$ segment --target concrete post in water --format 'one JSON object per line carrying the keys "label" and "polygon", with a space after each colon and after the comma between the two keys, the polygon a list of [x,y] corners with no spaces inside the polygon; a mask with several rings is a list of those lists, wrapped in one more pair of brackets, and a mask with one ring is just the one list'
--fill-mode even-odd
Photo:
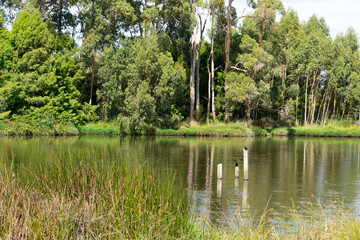
{"label": "concrete post in water", "polygon": [[239,169],[238,162],[236,162],[235,167],[235,178],[239,178]]}
{"label": "concrete post in water", "polygon": [[222,171],[222,163],[218,162],[217,165],[217,177],[218,179],[222,179],[223,178]]}
{"label": "concrete post in water", "polygon": [[243,152],[244,158],[244,180],[248,180],[248,149],[245,145]]}

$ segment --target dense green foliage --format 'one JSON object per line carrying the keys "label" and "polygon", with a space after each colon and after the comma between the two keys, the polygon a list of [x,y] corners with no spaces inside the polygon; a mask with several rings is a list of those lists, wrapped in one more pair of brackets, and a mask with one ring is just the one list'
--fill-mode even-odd
{"label": "dense green foliage", "polygon": [[86,121],[95,119],[90,106],[82,103],[79,100],[81,94],[76,86],[81,84],[83,77],[80,64],[77,60],[75,43],[74,40],[65,35],[55,36],[47,27],[43,21],[39,12],[31,8],[26,7],[13,24],[11,33],[3,30],[2,42],[4,42],[1,53],[2,58],[0,98],[2,103],[2,108],[10,114],[11,118],[17,120],[20,118],[31,120],[37,120],[37,125],[52,125],[56,122],[72,122],[75,124],[80,124]]}
{"label": "dense green foliage", "polygon": [[102,79],[102,88],[98,90],[99,104],[106,120],[110,114],[110,116],[118,115],[118,121],[123,128],[130,129],[131,132],[136,132],[156,125],[161,126],[172,127],[182,119],[177,110],[174,104],[181,99],[182,88],[184,84],[185,76],[185,71],[181,64],[176,64],[168,52],[161,51],[161,45],[157,42],[162,41],[155,34],[142,39],[138,39],[134,42],[126,44],[125,48],[115,49],[111,48],[106,50],[104,56],[104,65],[99,68],[99,75]]}
{"label": "dense green foliage", "polygon": [[[285,10],[280,0],[267,0],[249,1],[254,13],[238,17],[235,8],[231,5],[233,1],[202,1],[182,0],[152,1],[130,0],[83,1],[77,0],[50,1],[30,0],[25,3],[21,1],[0,1],[0,119],[5,122],[12,121],[30,123],[28,133],[43,126],[52,128],[55,124],[79,126],[87,122],[97,120],[117,122],[121,132],[136,133],[153,132],[157,128],[176,128],[182,120],[189,120],[190,126],[195,122],[207,123],[213,114],[213,123],[224,121],[261,121],[265,118],[286,126],[298,124],[326,124],[331,118],[357,122],[360,118],[360,61],[358,37],[352,28],[332,40],[325,19],[313,16],[307,21],[301,23],[295,10]],[[62,132],[52,129],[56,135]]]}

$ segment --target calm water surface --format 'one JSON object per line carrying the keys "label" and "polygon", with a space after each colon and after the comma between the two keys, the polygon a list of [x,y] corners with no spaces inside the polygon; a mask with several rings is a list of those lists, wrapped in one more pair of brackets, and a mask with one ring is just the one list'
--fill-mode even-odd
{"label": "calm water surface", "polygon": [[[47,138],[0,138],[0,162],[12,162],[17,174],[21,174],[31,166],[41,167],[49,156],[56,156],[63,161],[67,161],[73,155],[75,160],[78,152],[90,149],[94,154],[88,157],[94,161],[98,161],[105,154],[113,161],[120,161],[117,157],[120,153],[124,155],[126,160],[141,159],[153,166],[159,171],[172,172],[176,174],[176,179],[183,185],[191,204],[191,212],[211,220],[219,219],[224,217],[229,218],[235,214],[240,214],[257,218],[267,209],[272,209],[280,214],[285,212],[283,207],[304,206],[309,203],[322,203],[325,207],[339,201],[356,210],[360,210],[360,139],[332,138],[184,138],[158,137],[112,137],[83,136],[79,137]],[[246,145],[249,150],[249,181],[243,181],[243,175],[241,170],[239,179],[235,179],[234,174],[235,164],[238,160],[240,169],[243,169],[243,149]],[[223,179],[218,181],[216,170],[217,161],[223,163]]]}

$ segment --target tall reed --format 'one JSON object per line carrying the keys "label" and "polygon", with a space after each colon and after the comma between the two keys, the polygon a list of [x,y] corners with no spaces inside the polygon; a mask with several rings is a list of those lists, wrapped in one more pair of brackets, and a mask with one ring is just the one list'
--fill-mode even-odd
{"label": "tall reed", "polygon": [[79,157],[83,160],[73,159],[65,159],[52,153],[48,160],[39,165],[32,163],[22,167],[21,172],[15,170],[14,166],[2,161],[0,165],[1,172],[0,181],[0,239],[6,239],[134,239],[193,238],[198,226],[189,217],[187,211],[187,201],[184,194],[175,189],[174,174],[159,174],[146,163],[121,161],[109,161],[104,153],[104,159],[92,159],[91,154],[87,152],[79,152]]}

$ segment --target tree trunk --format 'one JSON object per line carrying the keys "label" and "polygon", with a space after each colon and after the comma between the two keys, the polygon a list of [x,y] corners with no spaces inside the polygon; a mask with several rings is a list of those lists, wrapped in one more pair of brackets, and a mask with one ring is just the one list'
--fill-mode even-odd
{"label": "tree trunk", "polygon": [[201,41],[201,37],[198,45],[197,48],[198,49],[196,55],[197,55],[196,58],[196,91],[195,95],[196,99],[196,105],[195,109],[196,109],[195,113],[195,117],[196,121],[200,122],[200,55]]}
{"label": "tree trunk", "polygon": [[310,124],[313,124],[314,122],[315,112],[316,108],[317,96],[318,81],[316,81],[317,73],[318,75],[318,71],[317,69],[314,73],[313,82],[312,98],[312,102],[311,115]]}
{"label": "tree trunk", "polygon": [[[282,78],[282,83],[281,98],[281,104],[280,113],[282,113],[283,113],[284,109],[284,104],[285,92],[286,76],[286,68],[288,67],[285,67],[284,71],[283,69]],[[282,118],[281,114],[279,114],[279,119],[282,120]]]}
{"label": "tree trunk", "polygon": [[211,99],[211,73],[209,65],[209,61],[211,57],[211,54],[210,54],[207,62],[208,78],[208,93],[207,110],[207,124],[209,124],[210,111]]}
{"label": "tree trunk", "polygon": [[92,64],[92,70],[90,88],[90,97],[89,104],[92,105],[93,90],[94,86],[95,76],[95,59],[94,57]]}
{"label": "tree trunk", "polygon": [[330,104],[331,103],[331,99],[332,98],[328,97],[328,104],[326,110],[326,112],[324,118],[324,125],[325,127],[326,123],[328,117]]}
{"label": "tree trunk", "polygon": [[200,13],[199,15],[200,25],[200,39],[197,48],[197,60],[196,73],[197,77],[196,84],[196,120],[199,121],[200,121],[200,80],[200,54],[202,45],[202,41],[203,33],[205,29],[207,19],[206,18],[203,25],[202,20]]}
{"label": "tree trunk", "polygon": [[334,97],[333,112],[331,118],[332,120],[335,116],[336,110],[336,101],[337,97],[336,90],[334,90],[335,94],[334,92]]}
{"label": "tree trunk", "polygon": [[225,74],[227,75],[230,71],[231,70],[230,63],[230,51],[231,29],[232,25],[231,18],[231,7],[233,0],[229,0],[228,2],[227,17],[227,27],[225,43]]}
{"label": "tree trunk", "polygon": [[190,83],[190,124],[193,120],[194,122],[194,115],[195,97],[195,77],[196,59],[196,44],[197,46],[196,40],[196,36],[197,28],[195,25],[193,32],[193,50],[191,56],[191,64]]}
{"label": "tree trunk", "polygon": [[[231,29],[232,25],[231,18],[231,5],[233,1],[234,0],[230,0],[228,1],[227,18],[227,30],[225,31],[226,35],[225,42],[225,75],[226,75],[231,71],[230,62],[230,49]],[[229,111],[230,109],[229,104],[226,100],[225,105],[225,120],[226,122],[229,121]],[[224,87],[225,95],[229,87],[229,86],[225,85]]]}
{"label": "tree trunk", "polygon": [[307,123],[307,100],[308,90],[308,86],[309,74],[306,79],[305,94],[305,104],[304,119],[304,124],[306,127]]}
{"label": "tree trunk", "polygon": [[[295,115],[296,121],[296,126],[298,126],[298,105],[299,93],[298,91],[296,98],[296,110],[295,114],[296,116]],[[298,77],[297,82],[298,85],[299,83],[299,78],[301,77]]]}
{"label": "tree trunk", "polygon": [[327,95],[327,93],[324,100],[323,112],[322,113],[321,121],[323,122],[325,118],[326,108],[328,104],[328,103],[330,100]]}
{"label": "tree trunk", "polygon": [[314,123],[315,115],[316,105],[317,99],[316,101],[317,97],[317,94],[316,91],[314,95],[313,102],[311,116],[310,124],[313,124]]}
{"label": "tree trunk", "polygon": [[313,102],[315,87],[315,79],[316,77],[315,72],[314,70],[313,76],[313,80],[311,88],[311,95],[310,100],[308,113],[308,117],[307,122],[311,124],[311,120],[313,108]]}
{"label": "tree trunk", "polygon": [[316,120],[316,122],[319,122],[321,111],[321,109],[325,107],[325,99],[327,91],[328,90],[324,91],[324,93],[321,101],[319,107],[318,114]]}
{"label": "tree trunk", "polygon": [[298,126],[298,104],[299,94],[297,94],[296,99],[296,108],[295,112],[296,110],[295,114],[296,126]]}
{"label": "tree trunk", "polygon": [[343,120],[344,112],[345,114],[346,104],[347,103],[346,99],[345,99],[343,104],[340,106],[343,106],[343,109],[341,117],[341,122]]}
{"label": "tree trunk", "polygon": [[212,31],[211,48],[211,89],[212,95],[211,97],[212,113],[213,124],[216,124],[216,119],[215,102],[215,85],[214,80],[215,76],[214,63],[214,21],[212,16]]}
{"label": "tree trunk", "polygon": [[247,105],[246,116],[246,121],[250,121],[250,114],[251,112],[250,101],[251,100],[247,101]]}

